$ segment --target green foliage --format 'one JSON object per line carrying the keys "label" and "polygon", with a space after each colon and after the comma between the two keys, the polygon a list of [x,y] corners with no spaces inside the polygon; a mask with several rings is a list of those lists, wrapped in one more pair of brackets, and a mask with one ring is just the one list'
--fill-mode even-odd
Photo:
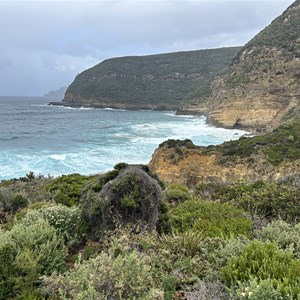
{"label": "green foliage", "polygon": [[223,199],[227,193],[228,188],[230,188],[226,185],[221,183],[200,183],[195,187],[194,194],[195,196],[200,198],[205,199],[216,201]]}
{"label": "green foliage", "polygon": [[82,189],[84,185],[89,179],[89,177],[78,174],[71,174],[69,175],[63,175],[53,180],[46,188],[48,192],[52,197],[52,198],[56,203],[60,203],[69,206],[78,205]]}
{"label": "green foliage", "polygon": [[258,281],[258,279],[254,277],[248,281],[244,282],[239,282],[238,287],[230,289],[231,299],[242,300],[242,299],[261,300],[269,300],[288,299],[292,300],[292,296],[283,298],[281,293],[279,289],[274,286],[273,280],[269,278],[264,280]]}
{"label": "green foliage", "polygon": [[200,231],[204,237],[228,236],[241,234],[248,235],[251,225],[251,221],[243,216],[244,212],[232,205],[227,203],[223,204],[208,201],[194,200],[190,200],[182,203],[175,208],[169,211],[170,221],[173,229],[183,232],[189,230]]}
{"label": "green foliage", "polygon": [[0,293],[0,299],[7,299],[10,297],[18,296],[18,299],[28,299],[28,295],[33,294],[40,276],[44,274],[50,274],[55,271],[65,271],[65,258],[67,254],[67,248],[65,247],[63,238],[57,235],[55,228],[50,225],[46,220],[39,218],[30,224],[25,224],[19,223],[14,225],[10,231],[4,232],[0,232],[0,286],[2,286]]}
{"label": "green foliage", "polygon": [[25,182],[29,181],[33,181],[36,177],[34,173],[35,172],[29,171],[31,172],[27,173],[25,177],[20,177],[19,180]]}
{"label": "green foliage", "polygon": [[184,149],[182,148],[192,149],[196,148],[196,147],[190,139],[180,140],[168,139],[170,140],[165,141],[159,145],[159,148],[164,148],[162,147],[169,148]]}
{"label": "green foliage", "polygon": [[173,232],[169,234],[163,234],[160,238],[160,244],[162,248],[166,249],[171,253],[175,254],[179,256],[186,257],[184,256],[192,257],[198,254],[201,248],[202,243],[202,236],[200,232],[188,231],[184,231],[186,232]]}
{"label": "green foliage", "polygon": [[188,200],[191,200],[192,198],[189,191],[187,187],[183,185],[174,184],[169,186],[163,191],[163,195],[162,197],[163,201],[164,201],[170,205],[175,205]]}
{"label": "green foliage", "polygon": [[290,222],[294,222],[298,220],[300,216],[300,200],[299,187],[285,184],[286,183],[268,182],[256,182],[252,184],[241,184],[232,187],[228,187],[227,191],[226,198],[249,212],[253,216],[257,214],[270,218],[282,218],[282,219]]}
{"label": "green foliage", "polygon": [[287,296],[291,293],[296,298],[300,293],[299,277],[300,275],[300,261],[295,259],[293,254],[290,252],[284,252],[280,250],[273,243],[263,243],[259,241],[253,241],[246,246],[240,256],[231,258],[222,270],[222,276],[224,281],[227,286],[238,286],[239,282],[245,282],[250,280],[253,278],[257,278],[258,282],[272,278],[272,283],[275,288],[276,289],[280,290],[283,296]]}
{"label": "green foliage", "polygon": [[21,195],[19,194],[17,194],[11,198],[10,197],[6,197],[0,194],[0,209],[5,212],[12,214],[15,214],[18,210],[23,208],[27,206],[28,204],[28,200]]}
{"label": "green foliage", "polygon": [[81,223],[81,211],[77,208],[70,208],[63,205],[57,204],[46,204],[39,208],[28,210],[26,214],[21,218],[17,221],[25,226],[29,226],[33,224],[39,220],[39,219],[43,219],[49,222],[49,224],[55,228],[58,235],[63,237],[66,245],[69,246],[73,245],[78,241],[79,237],[78,235],[79,231],[79,227]]}
{"label": "green foliage", "polygon": [[123,162],[116,164],[114,167],[115,170],[119,171],[127,167],[129,165],[126,163]]}
{"label": "green foliage", "polygon": [[102,188],[105,184],[114,179],[119,175],[119,170],[116,168],[120,167],[121,169],[121,165],[116,165],[115,167],[116,169],[105,173],[100,176],[98,182],[98,186],[97,190],[94,189],[95,192],[101,191]]}
{"label": "green foliage", "polygon": [[277,220],[269,224],[260,231],[255,231],[255,237],[264,242],[271,242],[275,244],[282,250],[287,250],[291,252],[300,260],[300,223],[295,225],[289,224],[281,220]]}
{"label": "green foliage", "polygon": [[7,299],[13,296],[14,282],[13,275],[14,275],[16,271],[15,260],[17,253],[17,252],[13,244],[13,243],[8,242],[6,243],[0,242],[0,299]]}
{"label": "green foliage", "polygon": [[237,156],[245,158],[250,156],[258,152],[261,152],[265,154],[268,160],[272,165],[277,166],[284,161],[293,161],[299,159],[300,155],[300,120],[298,119],[282,125],[270,133],[249,138],[243,137],[236,141],[230,141],[216,147],[221,153],[224,161],[228,157],[233,156]]}
{"label": "green foliage", "polygon": [[164,300],[170,300],[174,299],[174,295],[178,286],[178,281],[179,281],[177,277],[172,275],[164,275],[166,276],[162,277],[162,287],[165,292],[164,295]]}
{"label": "green foliage", "polygon": [[106,230],[114,230],[117,226],[121,225],[125,226],[129,225],[134,228],[147,227],[149,231],[155,229],[158,217],[158,208],[161,196],[161,188],[156,180],[151,177],[138,166],[128,166],[113,180],[104,185],[100,192],[96,193],[87,185],[82,194],[81,205],[84,219],[89,226],[88,230],[89,237],[94,240],[101,239]]}
{"label": "green foliage", "polygon": [[129,174],[123,177],[122,177],[120,181],[116,183],[113,189],[119,199],[122,208],[138,208],[141,194],[139,180],[136,176],[132,174]]}
{"label": "green foliage", "polygon": [[49,274],[55,270],[59,271],[65,269],[65,263],[64,259],[67,253],[67,248],[65,247],[63,237],[59,236],[55,228],[50,225],[48,221],[42,218],[39,218],[30,224],[26,222],[22,222],[15,224],[7,234],[9,240],[13,241],[20,256],[22,258],[25,252],[29,251],[35,261],[36,260],[39,266],[41,274]]}
{"label": "green foliage", "polygon": [[154,271],[151,265],[151,260],[149,256],[133,251],[130,253],[121,254],[114,256],[114,250],[111,248],[109,252],[103,252],[95,258],[87,261],[76,263],[73,269],[61,275],[53,274],[49,277],[43,277],[43,291],[51,297],[55,297],[59,296],[63,299],[75,298],[76,299],[129,299],[163,299],[163,291],[156,287],[154,279]]}

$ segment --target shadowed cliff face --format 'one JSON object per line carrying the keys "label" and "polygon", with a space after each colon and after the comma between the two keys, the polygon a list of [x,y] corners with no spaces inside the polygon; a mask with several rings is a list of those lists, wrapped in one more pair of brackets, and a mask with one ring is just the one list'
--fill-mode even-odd
{"label": "shadowed cliff face", "polygon": [[229,183],[239,181],[276,180],[281,179],[294,174],[300,173],[300,121],[296,120],[292,122],[285,124],[268,134],[249,138],[242,138],[237,141],[230,141],[218,146],[200,147],[178,141],[177,145],[168,141],[160,145],[153,155],[149,165],[150,169],[154,172],[164,181],[168,183],[182,183],[192,186],[198,183],[218,182],[219,183]]}
{"label": "shadowed cliff face", "polygon": [[239,53],[225,72],[212,81],[206,90],[206,94],[196,94],[191,102],[198,103],[192,108],[208,112],[209,122],[225,127],[240,127],[252,130],[268,130],[277,126],[284,120],[289,119],[299,114],[300,90],[300,1],[298,0],[267,27],[250,41]]}

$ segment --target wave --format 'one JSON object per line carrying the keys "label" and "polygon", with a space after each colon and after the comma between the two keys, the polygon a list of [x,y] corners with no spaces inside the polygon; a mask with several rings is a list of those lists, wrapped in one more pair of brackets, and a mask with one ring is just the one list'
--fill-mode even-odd
{"label": "wave", "polygon": [[128,111],[124,109],[112,108],[108,107],[106,108],[99,108],[100,110],[109,111]]}

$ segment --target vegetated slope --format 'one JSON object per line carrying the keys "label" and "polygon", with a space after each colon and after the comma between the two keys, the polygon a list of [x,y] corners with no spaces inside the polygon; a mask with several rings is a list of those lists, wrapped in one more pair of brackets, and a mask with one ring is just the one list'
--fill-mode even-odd
{"label": "vegetated slope", "polygon": [[218,182],[227,183],[239,181],[274,180],[287,177],[300,172],[300,119],[282,125],[268,134],[257,136],[250,138],[243,137],[236,141],[226,142],[220,145],[204,147],[196,146],[189,140],[183,141],[170,140],[163,143],[156,150],[149,165],[150,169],[158,175],[161,180],[168,183],[183,183],[192,186],[198,183]]}
{"label": "vegetated slope", "polygon": [[200,87],[191,97],[189,109],[207,111],[211,122],[226,127],[239,127],[262,130],[273,128],[285,120],[299,114],[300,90],[300,1],[297,0],[280,16],[245,45],[224,73],[217,77],[204,87]]}
{"label": "vegetated slope", "polygon": [[62,105],[125,108],[138,109],[142,108],[149,109],[177,109],[189,93],[194,90],[197,86],[201,86],[214,76],[227,65],[240,49],[239,47],[181,52],[144,56],[133,56],[108,59],[78,75],[67,90]]}

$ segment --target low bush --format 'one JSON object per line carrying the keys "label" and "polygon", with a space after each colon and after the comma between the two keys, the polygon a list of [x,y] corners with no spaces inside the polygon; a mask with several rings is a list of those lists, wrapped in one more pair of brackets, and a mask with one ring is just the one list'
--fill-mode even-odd
{"label": "low bush", "polygon": [[20,299],[28,299],[28,295],[33,295],[38,283],[39,277],[45,274],[50,274],[55,271],[63,271],[66,269],[65,258],[67,254],[67,248],[65,247],[63,238],[57,235],[55,228],[50,225],[46,220],[40,218],[31,224],[15,224],[10,231],[4,232],[0,232],[0,291],[0,299],[7,299],[17,297]]}
{"label": "low bush", "polygon": [[268,279],[258,281],[258,279],[254,277],[247,281],[243,282],[239,282],[237,287],[231,288],[229,292],[230,294],[230,299],[239,300],[245,299],[258,300],[269,300],[288,299],[293,300],[292,296],[288,296],[283,298],[282,294],[278,288],[274,286],[272,279],[268,278]]}
{"label": "low bush", "polygon": [[265,227],[261,230],[254,233],[255,237],[264,242],[271,242],[275,244],[282,250],[287,250],[291,252],[300,260],[300,224],[295,225],[289,224],[281,220],[276,220],[271,223]]}
{"label": "low bush", "polygon": [[268,218],[280,218],[289,222],[296,222],[300,216],[300,198],[299,187],[287,185],[283,183],[269,182],[262,182],[260,181],[255,183],[247,185],[248,184],[240,184],[234,187],[228,188],[226,198],[233,203],[245,209],[253,216],[257,215],[262,215]]}
{"label": "low bush", "polygon": [[46,189],[56,203],[59,203],[68,206],[78,205],[80,198],[81,192],[85,183],[90,179],[90,177],[77,174],[71,174],[69,175],[63,175],[59,177],[54,179],[51,183],[47,185]]}
{"label": "low bush", "polygon": [[21,195],[22,194],[17,194],[12,197],[3,196],[0,192],[0,209],[5,212],[9,213],[12,215],[13,215],[19,210],[26,207],[28,204],[28,200]]}
{"label": "low bush", "polygon": [[282,296],[286,299],[290,296],[295,300],[300,294],[300,287],[299,283],[300,269],[300,261],[295,259],[293,253],[286,251],[282,251],[277,248],[275,244],[271,243],[263,243],[259,241],[253,241],[246,246],[240,256],[231,258],[226,265],[221,271],[223,280],[228,287],[238,287],[240,282],[247,282],[255,277],[260,285],[261,281],[272,279],[272,284],[275,289],[280,291]]}
{"label": "low bush", "polygon": [[59,297],[63,299],[123,299],[143,299],[156,300],[164,299],[164,292],[160,289],[158,284],[154,280],[153,269],[151,265],[151,259],[149,256],[133,251],[130,253],[121,254],[114,256],[113,252],[103,252],[95,258],[87,261],[75,263],[74,268],[62,275],[54,274],[48,277],[43,277],[43,293],[52,298]]}
{"label": "low bush", "polygon": [[187,231],[192,229],[201,233],[203,237],[213,237],[222,236],[226,237],[233,236],[240,234],[248,235],[251,227],[251,221],[244,216],[244,211],[228,203],[223,204],[199,200],[190,200],[182,203],[168,212],[172,229],[181,232]]}
{"label": "low bush", "polygon": [[84,218],[89,226],[89,234],[92,239],[102,239],[105,230],[113,230],[119,225],[126,226],[130,224],[133,227],[145,227],[151,230],[155,230],[158,217],[158,209],[161,197],[161,188],[156,180],[151,177],[138,166],[129,166],[121,170],[119,174],[115,179],[108,182],[104,185],[100,192],[95,192],[88,184],[82,193],[81,202],[81,206]]}
{"label": "low bush", "polygon": [[176,205],[182,202],[189,200],[193,199],[192,198],[187,187],[182,185],[173,184],[173,185],[168,186],[163,192],[162,198],[163,200],[164,201],[171,205]]}
{"label": "low bush", "polygon": [[184,231],[186,232],[173,232],[169,234],[163,234],[160,238],[160,246],[165,249],[166,249],[172,253],[182,257],[189,256],[187,257],[192,257],[198,254],[199,254],[201,247],[202,243],[202,237],[200,232],[188,231]]}
{"label": "low bush", "polygon": [[80,230],[81,220],[81,211],[76,207],[71,208],[60,204],[45,204],[40,207],[38,205],[37,208],[28,210],[24,216],[20,216],[16,222],[24,225],[25,226],[29,226],[41,219],[48,221],[50,225],[56,229],[57,234],[63,238],[67,246],[72,246],[78,241],[79,237],[78,235]]}

